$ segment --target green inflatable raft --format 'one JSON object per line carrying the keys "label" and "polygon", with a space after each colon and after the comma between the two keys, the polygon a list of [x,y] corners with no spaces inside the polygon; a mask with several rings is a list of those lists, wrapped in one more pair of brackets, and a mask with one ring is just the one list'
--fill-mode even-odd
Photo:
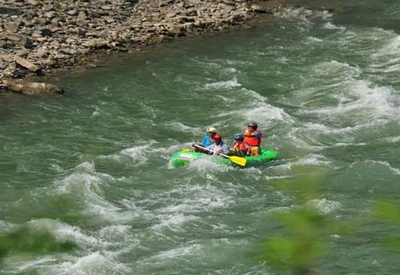
{"label": "green inflatable raft", "polygon": [[173,167],[179,167],[183,166],[188,165],[194,161],[201,158],[210,158],[214,161],[218,163],[246,168],[249,167],[254,167],[267,164],[274,160],[278,160],[278,155],[276,151],[271,150],[267,149],[262,149],[260,156],[249,156],[244,158],[235,156],[213,157],[201,152],[194,152],[189,149],[184,149],[174,153],[170,158],[170,162]]}

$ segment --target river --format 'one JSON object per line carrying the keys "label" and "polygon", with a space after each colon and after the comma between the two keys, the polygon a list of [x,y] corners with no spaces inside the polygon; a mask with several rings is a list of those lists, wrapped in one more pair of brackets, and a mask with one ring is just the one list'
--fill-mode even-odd
{"label": "river", "polygon": [[[140,53],[109,58],[107,66],[80,73],[72,73],[54,77],[53,81],[64,86],[68,93],[59,97],[30,97],[13,94],[2,95],[0,101],[0,232],[13,236],[21,245],[5,248],[6,255],[0,267],[0,274],[161,274],[165,275],[178,274],[276,274],[254,257],[261,243],[282,230],[272,219],[271,212],[295,207],[293,199],[276,188],[276,184],[290,180],[296,185],[295,167],[304,167],[325,173],[317,207],[332,217],[357,217],[370,214],[375,200],[399,199],[400,161],[400,95],[400,4],[395,1],[367,1],[349,6],[338,14],[300,9],[285,10],[252,28],[229,31],[221,34],[181,40]],[[189,147],[192,142],[201,140],[208,126],[215,126],[230,144],[235,134],[243,132],[248,121],[256,121],[264,134],[263,145],[279,152],[282,163],[276,166],[241,169],[219,165],[206,160],[184,168],[170,168],[169,158],[175,151]],[[333,249],[319,267],[325,274],[398,274],[398,258],[381,247],[379,236],[394,233],[380,223],[369,223],[356,234],[332,238]]]}

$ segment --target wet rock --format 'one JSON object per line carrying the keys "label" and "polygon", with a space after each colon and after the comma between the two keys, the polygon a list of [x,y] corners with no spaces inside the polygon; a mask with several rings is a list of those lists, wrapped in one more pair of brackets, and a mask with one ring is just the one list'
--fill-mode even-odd
{"label": "wet rock", "polygon": [[29,70],[30,71],[34,72],[38,72],[40,69],[40,68],[31,62],[19,56],[14,56],[14,61],[19,65]]}
{"label": "wet rock", "polygon": [[256,4],[252,4],[250,7],[250,11],[256,12],[257,13],[271,13],[271,14],[275,12],[279,6],[275,1],[268,1],[266,2],[260,2]]}
{"label": "wet rock", "polygon": [[182,26],[178,25],[170,25],[167,27],[168,33],[168,35],[173,36],[177,36],[184,35]]}
{"label": "wet rock", "polygon": [[64,92],[63,88],[57,86],[53,84],[41,82],[33,82],[25,81],[21,82],[10,80],[3,80],[5,87],[14,92],[31,95],[50,95],[63,94]]}

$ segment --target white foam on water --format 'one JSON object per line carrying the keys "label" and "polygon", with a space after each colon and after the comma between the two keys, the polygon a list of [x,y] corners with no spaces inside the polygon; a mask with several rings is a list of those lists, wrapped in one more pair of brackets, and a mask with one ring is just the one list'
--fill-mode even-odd
{"label": "white foam on water", "polygon": [[237,101],[238,100],[233,98],[220,95],[217,95],[215,96],[221,100],[221,102],[228,103],[232,103]]}
{"label": "white foam on water", "polygon": [[368,81],[364,80],[359,80],[361,81],[356,81],[350,84],[349,87],[352,94],[358,96],[359,99],[344,106],[344,111],[351,111],[356,109],[365,108],[367,107],[374,110],[375,119],[384,116],[390,116],[394,115],[398,116],[400,112],[398,107],[393,104],[393,96],[394,92],[392,88],[386,87],[381,87],[373,84]]}
{"label": "white foam on water", "polygon": [[[234,203],[234,197],[235,189],[233,188],[225,182],[222,183],[218,181],[214,175],[210,174],[205,175],[206,180],[205,185],[194,185],[189,182],[184,185],[179,185],[164,195],[170,197],[181,197],[172,204],[160,208],[153,212],[160,218],[166,218],[170,222],[176,220],[178,223],[187,219],[192,220],[198,217],[193,214],[202,213],[206,211],[211,211],[232,206]],[[223,184],[223,190],[221,190],[220,184]]]}
{"label": "white foam on water", "polygon": [[292,127],[286,137],[287,140],[290,140],[291,146],[292,146],[302,151],[306,150],[307,151],[314,151],[316,147],[315,145],[307,143],[307,142],[303,137],[302,131],[309,131],[307,130],[309,129],[301,127],[303,128]]}
{"label": "white foam on water", "polygon": [[[351,127],[335,128],[331,128],[325,125],[317,123],[304,123],[305,127],[301,129],[307,132],[322,134],[345,134],[354,133],[359,131],[365,128],[369,128],[374,125],[382,125],[382,124],[374,122],[373,124],[369,123],[367,123],[356,125]],[[354,137],[349,135],[350,136],[343,137],[341,138],[346,138],[352,140],[354,139]]]}
{"label": "white foam on water", "polygon": [[239,71],[235,68],[231,67],[227,68],[225,68],[224,71],[228,73],[233,73],[231,74],[236,73]]}
{"label": "white foam on water", "polygon": [[147,162],[148,158],[148,154],[147,154],[150,148],[157,142],[153,140],[148,140],[142,145],[138,145],[134,147],[125,149],[121,151],[121,154],[126,155],[132,158],[135,163],[135,165],[142,165]]}
{"label": "white foam on water", "polygon": [[400,175],[400,169],[399,169],[392,167],[390,163],[385,161],[384,161],[367,160],[362,162],[368,164],[372,164],[376,165],[376,164],[384,166],[388,168],[392,173],[396,175]]}
{"label": "white foam on water", "polygon": [[243,124],[245,124],[251,121],[255,121],[259,124],[260,128],[263,127],[269,127],[267,126],[275,121],[284,122],[288,124],[295,123],[292,117],[284,111],[284,109],[267,104],[263,104],[263,106],[251,108],[252,109],[243,109],[241,113],[244,117]]}
{"label": "white foam on water", "polygon": [[[100,186],[110,181],[116,181],[113,177],[107,174],[96,172],[93,163],[86,162],[77,166],[74,172],[65,178],[55,183],[55,192],[72,195],[77,199],[82,201],[85,203],[86,207],[85,211],[91,215],[95,215],[111,222],[121,222],[133,220],[134,213],[124,211],[119,207],[116,206],[112,203],[103,198],[103,191]],[[53,190],[48,192],[51,197]]]}
{"label": "white foam on water", "polygon": [[281,175],[279,176],[264,176],[264,177],[267,181],[279,179],[279,180],[282,179],[288,179],[294,177],[290,175]]}
{"label": "white foam on water", "polygon": [[[239,93],[244,95],[246,98],[250,98],[256,106],[264,104],[268,104],[268,98],[263,96],[259,93],[250,89],[242,88],[239,92]],[[269,106],[272,107],[274,106]]]}
{"label": "white foam on water", "polygon": [[1,220],[0,221],[0,230],[3,230],[8,227],[8,225],[5,221]]}
{"label": "white foam on water", "polygon": [[[118,262],[116,258],[122,251],[115,251],[116,246],[127,250],[126,243],[135,244],[135,240],[126,234],[130,227],[119,225],[102,228],[99,232],[91,231],[89,236],[83,232],[79,227],[66,224],[56,220],[46,219],[38,219],[27,222],[27,226],[39,232],[49,232],[54,235],[57,241],[72,241],[78,245],[79,249],[73,253],[57,253],[33,259],[30,257],[12,256],[7,258],[7,268],[21,272],[29,272],[34,270],[40,274],[62,274],[69,275],[80,274],[84,275],[91,274],[128,274],[131,270],[125,265]],[[114,250],[112,253],[107,251],[108,247]],[[132,250],[132,244],[128,247]]]}
{"label": "white foam on water", "polygon": [[[157,147],[147,148],[149,149],[145,152],[148,154],[157,154],[158,157],[163,157],[161,158],[169,159],[171,154],[181,150],[184,149],[191,149],[193,148],[192,144],[194,143],[192,142],[188,142],[184,143],[180,143],[178,144],[165,147]],[[202,139],[204,134],[201,134],[197,136],[200,136],[201,138]],[[174,142],[176,142],[175,139]]]}
{"label": "white foam on water", "polygon": [[111,253],[96,251],[81,257],[70,257],[62,262],[51,265],[42,266],[38,268],[39,274],[44,275],[73,275],[102,274],[116,274],[114,275],[123,274],[129,274],[133,271],[129,267],[123,264],[116,261]]}
{"label": "white foam on water", "polygon": [[243,86],[238,82],[236,77],[235,77],[230,80],[226,81],[220,81],[212,83],[206,84],[205,87],[207,89],[230,89],[235,88]]}
{"label": "white foam on water", "polygon": [[281,17],[279,18],[293,19],[297,20],[299,24],[300,23],[308,27],[312,25],[312,24],[311,20],[317,18],[321,18],[325,20],[331,19],[332,15],[332,14],[327,11],[313,11],[308,9],[302,8],[284,8],[275,13],[274,12],[274,16]]}
{"label": "white foam on water", "polygon": [[171,214],[157,215],[157,217],[160,221],[160,223],[158,224],[153,225],[151,228],[156,231],[160,231],[164,229],[165,228],[167,228],[171,230],[177,231],[181,230],[185,223],[190,222],[197,220],[198,220],[202,219],[193,215],[186,215],[182,213],[173,213],[175,214]]}
{"label": "white foam on water", "polygon": [[32,220],[27,223],[28,225],[36,230],[41,231],[45,231],[50,232],[55,235],[57,239],[65,241],[69,240],[72,241],[80,246],[85,246],[94,247],[102,243],[97,239],[92,236],[88,236],[81,232],[80,228],[76,226],[71,226],[56,220],[46,219],[35,219],[37,220]]}
{"label": "white foam on water", "polygon": [[188,126],[184,124],[181,122],[171,122],[167,123],[163,124],[165,125],[162,125],[170,130],[174,130],[178,132],[192,133],[194,135],[200,135],[205,134],[206,129],[201,129],[200,127],[196,127]]}
{"label": "white foam on water", "polygon": [[311,207],[317,209],[320,213],[325,214],[331,213],[332,212],[338,209],[342,208],[342,206],[339,202],[333,201],[328,200],[324,198],[320,198],[322,199],[314,199],[306,202],[305,205],[307,207]]}
{"label": "white foam on water", "polygon": [[137,240],[131,235],[130,231],[132,230],[132,226],[128,225],[112,225],[101,228],[100,231],[99,229],[98,235],[101,240],[109,242],[111,244],[125,244],[132,243],[138,244],[138,240]]}
{"label": "white foam on water", "polygon": [[52,263],[57,261],[57,259],[51,256],[45,256],[41,258],[40,259],[28,260],[24,258],[20,259],[22,258],[11,257],[5,260],[6,266],[11,269],[14,270],[13,273],[10,269],[9,274],[14,274],[16,269],[20,274],[20,272],[24,272],[28,271],[32,269],[39,269],[44,266],[48,266]]}
{"label": "white foam on water", "polygon": [[381,78],[386,78],[391,76],[385,74],[393,74],[400,72],[400,36],[394,32],[378,28],[374,28],[372,33],[367,34],[372,37],[376,40],[384,44],[377,50],[369,52],[369,58],[371,63],[366,69],[367,72],[371,72],[380,77]]}
{"label": "white foam on water", "polygon": [[321,155],[313,154],[309,154],[304,156],[303,157],[296,161],[292,164],[299,165],[319,166],[323,166],[332,167],[332,165],[331,161],[327,160],[325,156]]}
{"label": "white foam on water", "polygon": [[65,171],[64,168],[63,168],[60,166],[56,164],[52,163],[50,165],[50,169],[59,173],[61,173]]}
{"label": "white foam on water", "polygon": [[347,28],[343,26],[337,26],[333,23],[331,22],[327,22],[323,24],[323,28],[325,29],[329,29],[331,30],[335,29],[344,30]]}
{"label": "white foam on water", "polygon": [[153,264],[162,264],[162,263],[170,261],[172,259],[177,259],[188,256],[193,256],[197,255],[202,254],[203,249],[202,245],[198,244],[192,244],[185,246],[181,246],[167,251],[163,251],[157,254],[146,259],[146,262],[149,262]]}
{"label": "white foam on water", "polygon": [[[371,58],[377,58],[384,57],[385,59],[390,57],[394,57],[399,58],[400,56],[400,36],[392,32],[384,32],[384,30],[381,31],[385,34],[387,41],[387,43],[382,46],[379,50],[371,54]],[[387,35],[391,35],[388,38]]]}
{"label": "white foam on water", "polygon": [[323,39],[311,36],[309,37],[307,37],[307,41],[308,41],[312,43],[320,43],[325,41]]}
{"label": "white foam on water", "polygon": [[395,136],[397,137],[387,137],[378,139],[379,141],[391,143],[396,143],[400,141],[400,136]]}
{"label": "white foam on water", "polygon": [[336,60],[329,61],[321,62],[313,66],[312,70],[313,74],[317,75],[320,77],[324,76],[329,77],[335,76],[334,80],[337,80],[333,84],[337,85],[337,81],[352,80],[360,75],[362,71],[359,67],[353,66],[349,64],[344,62],[340,62]]}
{"label": "white foam on water", "polygon": [[212,158],[218,158],[215,156],[210,156],[208,157],[203,157],[195,160],[191,162],[191,163],[188,167],[189,170],[195,170],[199,172],[205,173],[226,172],[230,171],[230,170],[234,169],[234,167],[218,163]]}
{"label": "white foam on water", "polygon": [[250,61],[241,60],[237,59],[224,59],[223,62],[228,65],[233,66],[247,66],[252,65],[254,64]]}
{"label": "white foam on water", "polygon": [[355,146],[353,147],[359,146],[357,147],[366,146],[369,144],[365,143],[347,143],[339,142],[341,143],[336,143],[330,146],[327,146],[327,148],[334,148],[343,147],[347,147],[351,146],[351,147]]}

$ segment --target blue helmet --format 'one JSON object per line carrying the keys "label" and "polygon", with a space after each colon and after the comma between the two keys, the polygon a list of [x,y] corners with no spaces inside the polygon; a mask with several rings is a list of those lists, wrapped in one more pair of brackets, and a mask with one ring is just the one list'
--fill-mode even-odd
{"label": "blue helmet", "polygon": [[235,140],[244,140],[244,136],[242,135],[236,135],[235,138]]}

